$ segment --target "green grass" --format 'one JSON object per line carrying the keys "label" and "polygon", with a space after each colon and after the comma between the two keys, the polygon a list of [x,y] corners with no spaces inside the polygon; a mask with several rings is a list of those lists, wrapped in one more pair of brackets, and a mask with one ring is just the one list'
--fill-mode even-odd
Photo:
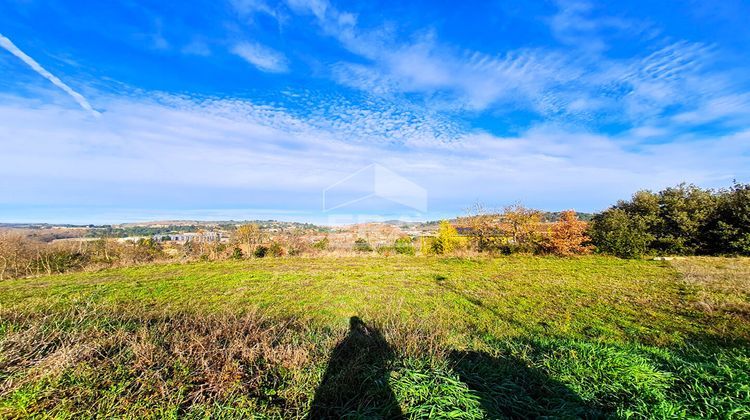
{"label": "green grass", "polygon": [[[370,258],[288,258],[143,266],[0,282],[0,417],[50,416],[193,417],[252,417],[269,418],[340,417],[487,418],[510,417],[690,417],[741,418],[750,416],[750,325],[747,277],[749,259],[691,259],[672,262],[623,260],[597,256],[570,258],[513,256],[475,259],[412,257]],[[351,316],[364,321],[360,329],[348,329]]]}

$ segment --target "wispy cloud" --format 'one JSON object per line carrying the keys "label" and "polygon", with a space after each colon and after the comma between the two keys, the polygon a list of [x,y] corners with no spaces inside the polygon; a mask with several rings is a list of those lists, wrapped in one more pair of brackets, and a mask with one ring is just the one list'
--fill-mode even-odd
{"label": "wispy cloud", "polygon": [[9,39],[1,34],[0,35],[0,47],[2,47],[20,59],[40,75],[48,80],[56,86],[64,91],[71,97],[85,110],[97,117],[101,114],[98,111],[94,110],[88,101],[82,95],[75,91],[57,77],[55,76],[45,69],[36,61],[21,50]]}
{"label": "wispy cloud", "polygon": [[[749,176],[745,155],[750,152],[750,132],[724,136],[694,137],[665,144],[642,144],[638,136],[656,134],[647,130],[622,137],[610,136],[544,123],[514,136],[500,137],[479,130],[463,129],[419,111],[375,103],[366,108],[343,100],[303,93],[295,98],[303,103],[316,102],[324,105],[298,112],[291,106],[268,105],[243,99],[190,97],[156,93],[118,96],[101,92],[95,98],[112,111],[93,121],[49,101],[45,104],[7,95],[0,103],[0,136],[3,140],[4,163],[0,168],[0,176],[7,181],[0,188],[0,200],[7,205],[101,206],[143,207],[165,202],[174,207],[292,208],[304,211],[320,210],[319,193],[330,184],[373,161],[395,170],[428,189],[432,209],[457,212],[476,198],[500,204],[520,199],[530,205],[548,208],[587,205],[583,210],[594,210],[643,187],[658,188],[685,180],[712,187]],[[29,141],[38,147],[28,149]]]}
{"label": "wispy cloud", "polygon": [[289,0],[290,7],[297,12],[312,15],[326,34],[335,38],[348,50],[370,60],[371,64],[340,62],[333,66],[333,75],[340,83],[377,94],[400,92],[437,93],[448,94],[453,105],[474,110],[483,110],[494,104],[505,101],[518,102],[533,109],[545,110],[549,108],[549,89],[578,79],[583,71],[572,59],[561,54],[540,49],[527,49],[492,55],[480,52],[452,48],[441,44],[436,33],[429,31],[413,36],[406,42],[399,42],[393,28],[388,26],[365,30],[358,27],[355,15],[339,10],[325,0]]}
{"label": "wispy cloud", "polygon": [[286,57],[281,53],[259,44],[248,42],[244,42],[236,44],[232,47],[231,52],[236,55],[242,58],[262,71],[274,73],[283,73],[288,71],[288,65]]}
{"label": "wispy cloud", "polygon": [[[341,84],[383,97],[404,94],[422,94],[427,106],[448,111],[529,111],[548,119],[584,125],[604,125],[614,122],[635,127],[645,125],[702,122],[694,116],[711,106],[711,121],[738,121],[740,103],[729,94],[750,94],[748,79],[713,64],[719,59],[717,48],[703,43],[658,38],[659,30],[647,22],[593,14],[595,8],[590,2],[576,0],[558,2],[558,13],[548,20],[549,29],[563,46],[527,47],[492,53],[464,49],[442,42],[435,30],[400,35],[394,25],[360,28],[356,15],[339,9],[326,0],[287,0],[292,11],[313,18],[324,34],[335,39],[346,49],[365,60],[339,61],[331,66],[332,77]],[[631,39],[642,47],[627,56],[608,57],[609,38]],[[674,119],[670,117],[676,112],[684,114]]]}
{"label": "wispy cloud", "polygon": [[235,10],[241,17],[252,19],[255,14],[262,13],[272,17],[281,23],[285,18],[284,14],[281,12],[279,7],[270,5],[266,0],[229,0],[229,2]]}
{"label": "wispy cloud", "polygon": [[673,121],[680,123],[692,125],[697,125],[715,122],[724,123],[732,125],[747,126],[750,122],[750,93],[745,93],[741,94],[730,94],[709,99],[696,109],[677,114],[672,117]]}
{"label": "wispy cloud", "polygon": [[625,33],[631,38],[635,35],[643,35],[647,37],[654,37],[658,31],[646,23],[615,16],[592,16],[597,6],[586,0],[557,0],[558,12],[547,20],[554,36],[561,42],[569,46],[592,53],[600,53],[608,49],[607,37]]}
{"label": "wispy cloud", "polygon": [[[0,95],[0,137],[4,158],[0,172],[0,204],[21,208],[32,204],[56,206],[114,206],[235,209],[250,208],[297,209],[308,212],[320,209],[320,191],[340,178],[374,162],[395,170],[428,189],[431,208],[455,214],[477,198],[497,205],[521,199],[529,205],[552,209],[577,206],[582,210],[595,210],[642,187],[658,188],[686,180],[710,187],[750,177],[750,85],[747,76],[719,64],[722,53],[710,38],[697,42],[637,33],[638,46],[612,50],[609,41],[649,26],[619,18],[596,19],[601,12],[583,2],[562,3],[554,20],[537,19],[545,40],[467,48],[454,35],[438,33],[443,26],[409,29],[341,9],[326,0],[288,0],[286,4],[260,0],[235,0],[235,24],[201,38],[192,31],[180,38],[170,29],[170,40],[189,54],[215,54],[216,59],[201,63],[226,71],[219,44],[262,72],[285,73],[302,66],[306,54],[316,62],[312,77],[329,77],[350,90],[297,73],[292,78],[272,77],[286,88],[240,97],[212,97],[209,88],[194,96],[109,86],[85,92],[107,113],[92,120],[64,95],[75,97],[82,108],[94,112],[82,98],[1,37],[2,45],[63,90],[42,81],[26,87],[17,81]],[[292,51],[273,49],[254,40],[268,39],[268,16],[295,21],[278,33],[281,45],[299,49],[301,34],[326,38],[310,40],[308,51],[297,50],[298,64],[291,66]],[[191,92],[192,79],[186,83],[179,92]],[[159,54],[161,60],[185,58]],[[260,83],[269,75],[252,74]],[[259,25],[244,25],[257,16]]]}

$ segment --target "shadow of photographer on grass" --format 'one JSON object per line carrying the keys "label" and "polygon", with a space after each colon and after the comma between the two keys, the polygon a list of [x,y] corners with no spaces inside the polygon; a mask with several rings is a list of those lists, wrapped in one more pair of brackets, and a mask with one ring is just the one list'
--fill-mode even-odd
{"label": "shadow of photographer on grass", "polygon": [[[468,389],[478,403],[481,411],[472,413],[485,418],[537,418],[541,417],[572,418],[600,418],[606,414],[598,407],[590,406],[566,385],[551,378],[545,373],[512,356],[503,354],[496,356],[477,351],[454,351],[447,354],[447,366]],[[351,318],[348,334],[333,350],[321,382],[317,389],[307,419],[369,418],[386,419],[403,419],[405,416],[389,383],[390,376],[396,356],[394,351],[377,328],[368,325],[356,316]],[[446,412],[455,412],[455,407],[445,406]],[[452,404],[442,400],[439,405]]]}
{"label": "shadow of photographer on grass", "polygon": [[367,325],[358,317],[350,317],[350,328],[348,334],[334,349],[321,382],[316,391],[307,419],[337,419],[345,417],[395,419],[404,418],[397,400],[388,382],[392,362],[395,356],[395,352],[383,337],[378,329]]}

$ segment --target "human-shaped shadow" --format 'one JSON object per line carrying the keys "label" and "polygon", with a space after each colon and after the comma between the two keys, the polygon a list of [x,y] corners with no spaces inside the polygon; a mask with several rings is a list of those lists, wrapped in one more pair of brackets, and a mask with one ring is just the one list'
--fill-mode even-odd
{"label": "human-shaped shadow", "polygon": [[483,410],[488,418],[603,418],[607,415],[596,407],[589,406],[573,391],[564,384],[551,378],[541,371],[529,367],[521,361],[510,356],[504,357],[494,357],[482,352],[470,351],[454,351],[449,354],[450,365],[464,383],[478,396]]}
{"label": "human-shaped shadow", "polygon": [[378,329],[367,325],[357,316],[350,318],[350,328],[348,334],[333,350],[322,380],[317,389],[307,419],[373,418],[384,419],[402,419],[403,415],[394,394],[389,385],[390,366],[394,357],[394,351],[384,338]]}

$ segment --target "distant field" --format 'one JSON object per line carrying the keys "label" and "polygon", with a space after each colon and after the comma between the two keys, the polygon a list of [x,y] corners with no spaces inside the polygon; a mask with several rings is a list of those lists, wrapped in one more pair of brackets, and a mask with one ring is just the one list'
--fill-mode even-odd
{"label": "distant field", "polygon": [[155,265],[0,282],[0,417],[48,416],[211,417],[444,417],[458,418],[616,416],[741,418],[750,416],[750,259],[693,258],[673,261],[641,261],[592,256],[573,259],[512,256],[492,259],[408,257],[373,258],[271,258],[242,261]]}

